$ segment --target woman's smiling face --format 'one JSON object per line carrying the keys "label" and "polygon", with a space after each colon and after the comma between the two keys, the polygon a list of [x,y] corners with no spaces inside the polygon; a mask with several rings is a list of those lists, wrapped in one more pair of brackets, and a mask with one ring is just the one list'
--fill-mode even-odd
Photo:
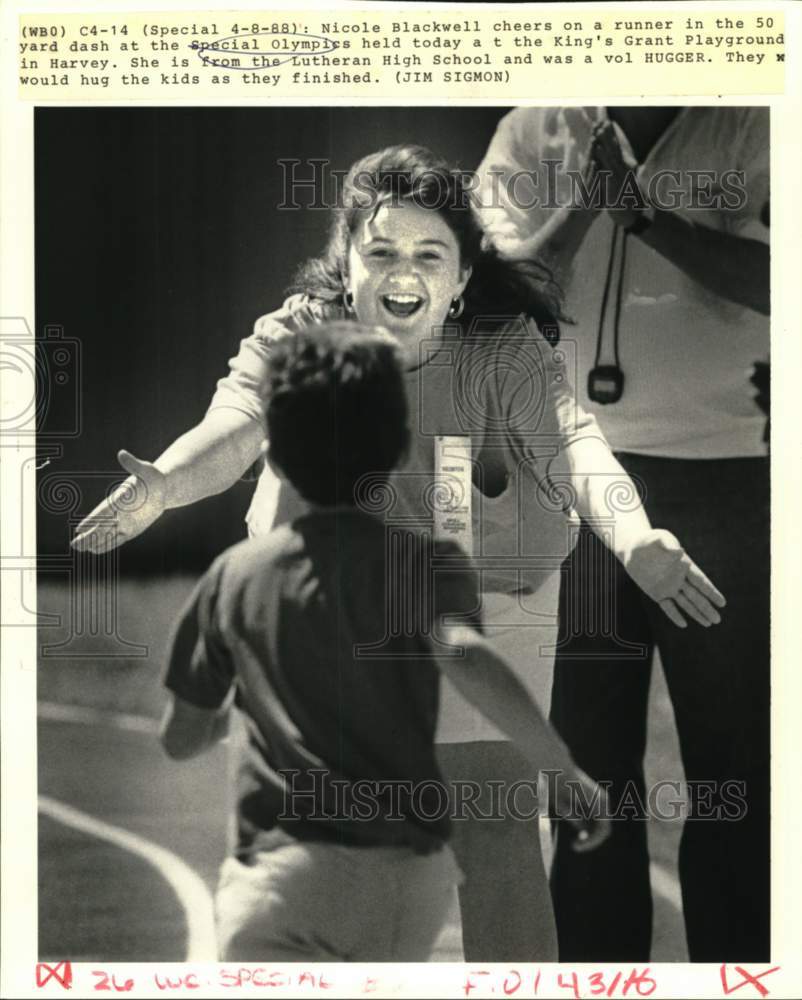
{"label": "woman's smiling face", "polygon": [[409,368],[419,363],[419,343],[437,334],[435,328],[445,323],[452,300],[461,294],[470,276],[470,268],[461,269],[459,248],[455,235],[439,213],[405,201],[382,205],[373,216],[365,219],[354,234],[349,250],[347,287],[353,297],[353,308],[359,322],[383,326],[395,336],[400,344],[404,362]]}

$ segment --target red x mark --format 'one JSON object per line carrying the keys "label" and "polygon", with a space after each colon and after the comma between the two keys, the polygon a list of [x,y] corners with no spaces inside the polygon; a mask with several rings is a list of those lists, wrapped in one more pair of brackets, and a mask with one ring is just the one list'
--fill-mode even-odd
{"label": "red x mark", "polygon": [[743,968],[739,966],[734,966],[735,971],[741,976],[741,981],[735,985],[729,987],[727,973],[727,966],[723,964],[720,968],[720,974],[722,985],[725,995],[729,995],[747,984],[752,984],[762,997],[768,996],[769,991],[759,980],[779,970],[780,966],[776,966],[754,975],[748,972]]}
{"label": "red x mark", "polygon": [[71,964],[68,960],[52,966],[45,963],[38,963],[36,967],[36,985],[41,988],[52,979],[59,983],[64,989],[70,989],[72,984],[72,973]]}

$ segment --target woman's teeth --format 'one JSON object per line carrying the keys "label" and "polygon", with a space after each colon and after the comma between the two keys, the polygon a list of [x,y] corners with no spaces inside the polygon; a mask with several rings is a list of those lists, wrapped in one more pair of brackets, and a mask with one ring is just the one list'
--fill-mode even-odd
{"label": "woman's teeth", "polygon": [[382,302],[385,308],[395,316],[404,318],[413,315],[420,308],[423,303],[423,299],[417,295],[409,294],[394,294],[382,296]]}

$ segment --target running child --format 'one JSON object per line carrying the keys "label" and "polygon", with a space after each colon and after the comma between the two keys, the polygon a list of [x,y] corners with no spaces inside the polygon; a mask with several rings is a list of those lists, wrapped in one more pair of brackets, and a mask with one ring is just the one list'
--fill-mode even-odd
{"label": "running child", "polygon": [[[409,440],[406,395],[395,343],[385,332],[336,321],[281,339],[270,352],[266,422],[270,464],[306,501],[309,511],[263,537],[241,543],[221,555],[202,578],[181,617],[171,647],[165,682],[172,695],[161,730],[166,753],[179,760],[198,754],[226,735],[232,698],[241,711],[248,736],[237,776],[236,845],[222,867],[216,902],[220,960],[323,961],[422,961],[428,958],[447,917],[461,875],[448,843],[452,819],[461,820],[438,769],[434,747],[440,672],[515,743],[532,768],[558,771],[557,804],[570,811],[573,793],[590,802],[600,791],[576,766],[518,679],[480,634],[478,585],[470,562],[456,545],[436,542],[424,534],[391,529],[370,509],[376,488],[403,456]],[[575,813],[578,850],[592,849],[607,837],[608,821]]]}

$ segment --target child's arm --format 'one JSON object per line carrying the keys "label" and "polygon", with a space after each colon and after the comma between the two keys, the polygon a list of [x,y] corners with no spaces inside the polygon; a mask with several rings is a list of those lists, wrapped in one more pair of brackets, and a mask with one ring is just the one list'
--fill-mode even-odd
{"label": "child's arm", "polygon": [[[589,850],[601,844],[609,834],[609,820],[603,815],[606,798],[596,784],[575,765],[567,748],[557,733],[549,724],[506,662],[476,630],[467,626],[451,626],[444,629],[440,636],[449,646],[462,649],[464,656],[438,656],[438,665],[464,698],[477,708],[512,740],[536,771],[545,770],[556,772],[557,812],[581,833],[574,847],[578,850]],[[587,802],[597,796],[600,808],[599,815],[589,817],[575,809],[576,793],[572,797],[572,787],[581,786],[583,800]]]}
{"label": "child's arm", "polygon": [[217,408],[209,411],[201,422],[179,438],[153,463],[143,461],[123,450],[118,455],[119,464],[131,475],[78,525],[72,544],[75,549],[103,553],[139,535],[158,519],[165,509],[186,505],[223,491],[235,483],[259,456],[264,437],[264,428],[261,422],[234,408]]}
{"label": "child's arm", "polygon": [[236,693],[235,670],[228,646],[220,630],[217,615],[222,580],[229,560],[228,552],[217,559],[200,580],[181,612],[169,643],[164,683],[170,695],[162,720],[160,738],[164,750],[172,759],[183,760],[196,756],[227,736],[230,712]]}

